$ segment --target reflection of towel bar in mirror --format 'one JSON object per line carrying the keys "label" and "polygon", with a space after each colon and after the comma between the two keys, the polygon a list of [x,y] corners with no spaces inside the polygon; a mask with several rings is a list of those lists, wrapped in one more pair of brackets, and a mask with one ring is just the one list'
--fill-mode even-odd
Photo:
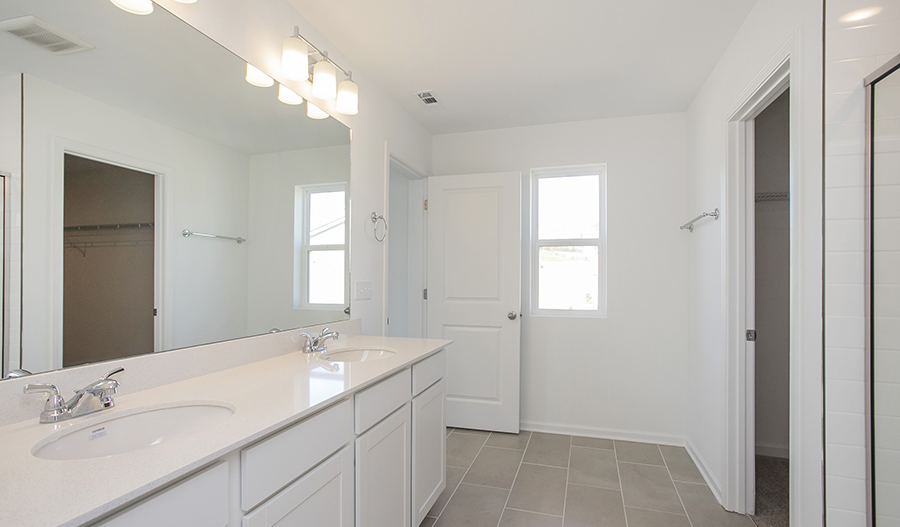
{"label": "reflection of towel bar in mirror", "polygon": [[241,237],[233,237],[211,234],[195,232],[191,231],[187,229],[182,230],[182,235],[186,238],[193,236],[197,236],[215,238],[219,238],[231,240],[235,240],[239,244],[241,244],[247,240]]}
{"label": "reflection of towel bar in mirror", "polygon": [[680,227],[681,230],[688,230],[692,233],[693,231],[694,223],[706,217],[711,217],[718,221],[720,213],[717,207],[713,212],[708,213],[704,212],[695,218]]}

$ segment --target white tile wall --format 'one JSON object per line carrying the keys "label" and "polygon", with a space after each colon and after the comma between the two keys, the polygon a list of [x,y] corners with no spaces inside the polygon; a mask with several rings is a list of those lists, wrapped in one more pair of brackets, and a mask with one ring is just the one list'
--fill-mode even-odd
{"label": "white tile wall", "polygon": [[[865,117],[863,79],[879,66],[900,52],[900,0],[825,0],[825,156],[826,218],[825,239],[826,433],[826,514],[829,527],[866,526],[865,476],[866,470],[864,406],[865,402],[865,324],[865,304],[860,301],[865,275],[864,261]],[[843,23],[838,20],[843,14],[873,6],[883,7],[882,12],[871,19],[854,23]],[[894,263],[900,264],[900,257],[884,256]],[[885,162],[900,164],[900,156]],[[900,238],[886,241],[900,245]]]}

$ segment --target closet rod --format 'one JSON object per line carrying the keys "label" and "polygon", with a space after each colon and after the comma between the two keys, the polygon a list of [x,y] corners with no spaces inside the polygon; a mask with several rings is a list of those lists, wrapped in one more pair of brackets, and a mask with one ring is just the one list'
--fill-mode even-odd
{"label": "closet rod", "polygon": [[82,225],[70,226],[65,226],[64,231],[84,231],[107,230],[129,229],[140,228],[150,228],[155,227],[153,223],[119,223],[115,224]]}

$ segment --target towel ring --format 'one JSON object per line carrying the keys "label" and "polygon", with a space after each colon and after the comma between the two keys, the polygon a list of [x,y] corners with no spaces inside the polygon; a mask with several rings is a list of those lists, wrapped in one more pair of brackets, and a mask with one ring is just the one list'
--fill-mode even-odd
{"label": "towel ring", "polygon": [[[379,242],[383,242],[387,235],[388,231],[388,225],[383,215],[379,215],[373,212],[371,216],[371,220],[375,225],[374,229],[374,233],[375,239]],[[377,227],[378,221],[383,222],[384,226],[384,234],[380,239],[377,235]]]}

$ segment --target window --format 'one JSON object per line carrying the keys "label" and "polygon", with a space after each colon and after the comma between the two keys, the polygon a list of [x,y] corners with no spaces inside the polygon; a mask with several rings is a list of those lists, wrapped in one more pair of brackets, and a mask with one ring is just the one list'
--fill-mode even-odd
{"label": "window", "polygon": [[346,184],[330,184],[326,185],[299,185],[295,187],[294,250],[295,257],[294,308],[312,308],[333,309],[347,303],[347,293],[345,279],[348,260],[347,241],[348,237],[346,217],[347,203]]}
{"label": "window", "polygon": [[594,317],[606,316],[606,273],[605,269],[606,237],[606,164],[584,166],[532,170],[532,278],[531,311],[533,315],[556,315]]}

